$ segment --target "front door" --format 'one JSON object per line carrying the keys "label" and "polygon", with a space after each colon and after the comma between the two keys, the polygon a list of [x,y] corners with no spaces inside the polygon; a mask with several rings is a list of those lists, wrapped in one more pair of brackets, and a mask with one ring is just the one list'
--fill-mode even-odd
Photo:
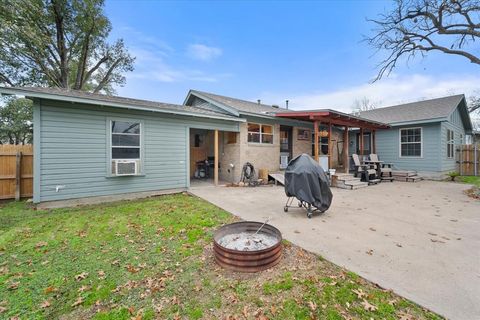
{"label": "front door", "polygon": [[[363,156],[368,155],[371,153],[372,153],[371,144],[371,133],[369,132],[363,134]],[[356,142],[356,147],[357,145],[356,152],[359,156],[360,154],[360,133],[357,133]]]}

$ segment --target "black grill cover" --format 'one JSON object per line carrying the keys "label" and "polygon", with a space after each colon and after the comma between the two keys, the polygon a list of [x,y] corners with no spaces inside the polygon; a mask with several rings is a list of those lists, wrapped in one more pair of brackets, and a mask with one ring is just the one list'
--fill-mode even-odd
{"label": "black grill cover", "polygon": [[329,181],[322,167],[310,156],[306,154],[302,154],[291,160],[288,165],[285,172],[285,192],[288,197],[295,197],[299,200],[310,204],[318,209],[322,212],[326,211],[330,207],[333,196],[329,186]]}

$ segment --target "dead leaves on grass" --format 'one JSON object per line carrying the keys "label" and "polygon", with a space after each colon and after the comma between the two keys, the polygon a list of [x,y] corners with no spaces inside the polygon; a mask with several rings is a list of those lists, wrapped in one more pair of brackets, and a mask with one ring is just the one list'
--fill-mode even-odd
{"label": "dead leaves on grass", "polygon": [[82,304],[83,304],[84,301],[82,297],[78,297],[76,301],[70,306],[72,307],[76,307]]}
{"label": "dead leaves on grass", "polygon": [[80,281],[86,279],[86,277],[90,274],[87,272],[83,272],[79,274],[74,277],[76,281]]}
{"label": "dead leaves on grass", "polygon": [[51,305],[50,301],[46,300],[40,304],[40,308],[43,309],[45,309],[51,306]]}
{"label": "dead leaves on grass", "polygon": [[377,310],[378,308],[374,305],[370,304],[367,300],[364,299],[361,303],[361,304],[367,312],[368,311],[372,311],[372,312]]}

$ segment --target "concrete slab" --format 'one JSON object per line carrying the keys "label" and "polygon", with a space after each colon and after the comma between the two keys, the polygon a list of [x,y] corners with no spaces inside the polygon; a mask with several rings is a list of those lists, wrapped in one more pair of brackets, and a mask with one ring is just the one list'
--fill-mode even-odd
{"label": "concrete slab", "polygon": [[267,217],[271,217],[270,223],[280,229],[286,239],[368,279],[448,318],[464,320],[480,319],[480,201],[468,198],[462,191],[469,187],[462,184],[428,181],[414,183],[388,182],[353,191],[333,188],[334,199],[331,207],[325,214],[308,219],[305,211],[299,208],[293,208],[286,214],[283,210],[286,199],[282,186],[267,186],[252,188],[206,187],[190,188],[190,192],[246,220],[264,221]]}

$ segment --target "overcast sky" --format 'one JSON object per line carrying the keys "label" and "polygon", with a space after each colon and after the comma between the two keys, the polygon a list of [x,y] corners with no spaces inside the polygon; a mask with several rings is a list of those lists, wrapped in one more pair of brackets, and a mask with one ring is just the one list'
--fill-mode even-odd
{"label": "overcast sky", "polygon": [[269,1],[225,2],[215,2],[115,1],[107,1],[106,12],[113,25],[112,38],[123,37],[132,55],[137,57],[135,71],[127,75],[127,86],[118,89],[118,95],[182,104],[189,89],[196,89],[255,101],[260,98],[265,103],[283,105],[286,98],[294,109],[309,108],[330,108],[351,112],[355,100],[365,97],[382,106],[460,93],[470,95],[480,88],[480,67],[472,64],[463,58],[432,53],[426,58],[400,64],[391,76],[372,84],[380,58],[362,41],[362,35],[369,34],[372,26],[365,18],[374,18],[391,5],[391,1],[273,2]]}

